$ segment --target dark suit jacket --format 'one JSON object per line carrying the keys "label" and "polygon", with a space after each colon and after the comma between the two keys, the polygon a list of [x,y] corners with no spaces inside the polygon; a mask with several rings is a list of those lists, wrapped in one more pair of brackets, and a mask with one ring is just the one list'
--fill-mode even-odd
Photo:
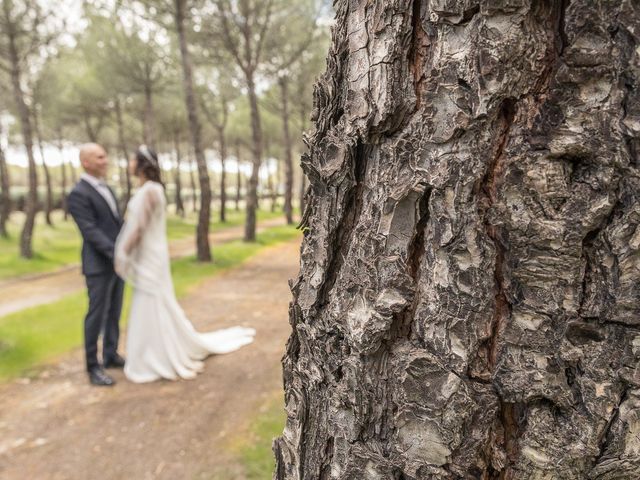
{"label": "dark suit jacket", "polygon": [[67,198],[68,209],[78,226],[83,238],[82,257],[82,271],[84,275],[91,275],[114,272],[113,262],[115,241],[119,233],[123,223],[121,215],[115,216],[105,199],[93,186],[84,180],[80,180],[74,187]]}

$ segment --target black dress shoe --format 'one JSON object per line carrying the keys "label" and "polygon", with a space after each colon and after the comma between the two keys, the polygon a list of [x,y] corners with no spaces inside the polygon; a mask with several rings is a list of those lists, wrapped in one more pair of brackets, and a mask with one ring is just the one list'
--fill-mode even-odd
{"label": "black dress shoe", "polygon": [[114,357],[110,357],[104,360],[103,365],[103,367],[108,369],[111,368],[117,368],[121,369],[124,368],[125,364],[125,359],[118,354],[117,353]]}
{"label": "black dress shoe", "polygon": [[103,369],[98,367],[93,369],[88,372],[91,384],[98,386],[112,386],[116,384],[115,380],[105,373]]}

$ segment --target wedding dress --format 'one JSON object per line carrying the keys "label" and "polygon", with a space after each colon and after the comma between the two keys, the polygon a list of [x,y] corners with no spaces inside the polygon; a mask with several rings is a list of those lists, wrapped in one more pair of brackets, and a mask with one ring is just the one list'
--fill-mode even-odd
{"label": "wedding dress", "polygon": [[203,368],[203,359],[210,354],[222,354],[234,351],[252,342],[256,331],[252,328],[234,327],[207,333],[197,333],[176,300],[170,269],[170,261],[166,231],[165,194],[161,184],[147,180],[130,200],[125,224],[116,242],[115,251],[115,269],[120,276],[133,284],[133,292],[127,334],[125,374],[128,379],[136,383],[149,382],[162,378],[174,380],[178,378],[193,379]]}

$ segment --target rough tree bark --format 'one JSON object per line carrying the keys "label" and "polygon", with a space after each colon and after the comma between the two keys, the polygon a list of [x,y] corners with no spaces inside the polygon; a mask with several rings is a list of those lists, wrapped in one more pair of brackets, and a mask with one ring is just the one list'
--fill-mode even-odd
{"label": "rough tree bark", "polygon": [[284,434],[275,443],[276,479],[632,479],[640,476],[640,161],[638,153],[640,126],[639,52],[640,4],[631,0],[508,0],[356,1],[338,0],[336,24],[326,72],[315,88],[314,132],[303,164],[311,184],[300,275],[293,284],[292,333],[283,362],[288,419]]}
{"label": "rough tree bark", "polygon": [[200,189],[200,203],[198,224],[196,233],[197,259],[201,261],[211,261],[212,257],[209,242],[209,229],[211,201],[211,191],[208,171],[201,138],[201,125],[197,109],[192,72],[192,63],[188,48],[185,27],[186,29],[187,0],[175,0],[175,7],[174,18],[178,37],[181,56],[185,101],[194,153],[198,170]]}
{"label": "rough tree bark", "polygon": [[[301,169],[300,181],[299,190],[299,201],[300,215],[303,216],[305,209],[305,199],[307,191],[307,178],[305,173],[303,169]],[[307,121],[308,111],[305,106],[305,102],[299,102],[300,128],[303,133],[303,139],[307,128]],[[299,93],[301,96],[302,89],[299,85]]]}
{"label": "rough tree bark", "polygon": [[[6,225],[9,219],[11,211],[10,183],[9,172],[3,146],[0,141],[0,236],[7,238],[8,236],[8,231]],[[2,126],[0,122],[0,140],[2,137]]]}

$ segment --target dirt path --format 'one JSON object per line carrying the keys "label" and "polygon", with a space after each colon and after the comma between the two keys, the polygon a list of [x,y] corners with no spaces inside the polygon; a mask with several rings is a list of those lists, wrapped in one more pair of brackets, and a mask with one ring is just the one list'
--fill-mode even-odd
{"label": "dirt path", "polygon": [[294,241],[267,248],[241,266],[204,282],[181,303],[198,330],[203,331],[235,325],[251,326],[257,329],[256,343],[231,354],[209,357],[205,371],[195,380],[138,385],[127,382],[120,371],[113,373],[118,383],[113,389],[92,387],[87,382],[80,350],[66,356],[32,382],[18,381],[0,386],[0,479],[74,480],[151,479],[242,479],[243,475],[227,447],[256,415],[261,405],[277,396],[282,389],[280,361],[289,331],[287,308],[290,296],[287,280],[295,276],[298,268],[299,242]]}
{"label": "dirt path", "polygon": [[[71,293],[79,291],[85,287],[84,279],[77,264],[56,271],[27,277],[0,282],[0,317],[31,307],[55,301]],[[214,248],[216,244],[224,243],[242,238],[244,231],[244,226],[226,228],[210,234],[210,241]],[[170,243],[170,253],[173,259],[195,254],[195,247],[193,237],[183,238]],[[284,225],[284,219],[279,218],[263,221],[258,226],[258,233],[269,227]]]}

